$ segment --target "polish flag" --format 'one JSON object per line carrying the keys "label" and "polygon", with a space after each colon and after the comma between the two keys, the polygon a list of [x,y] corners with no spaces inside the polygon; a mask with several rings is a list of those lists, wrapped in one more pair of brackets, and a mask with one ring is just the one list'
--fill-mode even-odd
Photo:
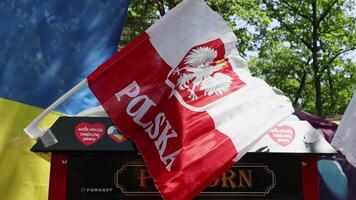
{"label": "polish flag", "polygon": [[164,199],[188,199],[193,198],[241,157],[272,127],[290,115],[294,111],[288,98],[275,94],[265,82],[251,76],[245,60],[240,57],[236,49],[236,38],[221,16],[214,12],[201,0],[185,0],[113,57],[103,64],[87,78],[90,87],[112,120],[125,135],[135,142],[145,161],[156,186]]}

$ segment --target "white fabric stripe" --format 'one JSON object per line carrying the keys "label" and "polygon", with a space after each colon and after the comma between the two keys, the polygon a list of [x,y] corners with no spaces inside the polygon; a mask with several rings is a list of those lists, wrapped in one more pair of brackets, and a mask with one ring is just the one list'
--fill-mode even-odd
{"label": "white fabric stripe", "polygon": [[234,145],[240,156],[244,155],[248,150],[251,147],[270,129],[275,125],[290,115],[293,111],[290,100],[284,96],[276,95],[266,83],[261,80],[252,77],[246,86],[236,92],[225,97],[223,101],[208,110],[209,115],[214,119],[215,125],[218,130],[230,137]]}
{"label": "white fabric stripe", "polygon": [[337,149],[344,154],[347,160],[355,167],[356,167],[356,116],[356,90],[355,93],[343,116],[339,126],[336,132],[333,140],[331,144]]}
{"label": "white fabric stripe", "polygon": [[[188,51],[194,46],[219,38],[223,40],[225,44],[229,43],[232,47],[236,42],[236,38],[221,16],[212,10],[201,0],[185,0],[174,9],[170,11],[161,19],[148,29],[146,33],[150,36],[150,40],[154,47],[163,59],[173,68],[175,68],[183,58]],[[179,13],[179,17],[177,17],[176,13]]]}

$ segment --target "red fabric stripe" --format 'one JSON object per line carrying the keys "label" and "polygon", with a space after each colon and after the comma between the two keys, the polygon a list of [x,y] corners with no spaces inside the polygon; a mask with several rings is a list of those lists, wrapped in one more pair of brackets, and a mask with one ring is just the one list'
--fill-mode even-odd
{"label": "red fabric stripe", "polygon": [[319,182],[319,178],[317,168],[317,159],[314,157],[303,157],[302,160],[303,163],[302,170],[303,189],[304,195],[304,200],[319,200],[320,198]]}
{"label": "red fabric stripe", "polygon": [[[100,102],[112,120],[126,136],[132,139],[136,144],[146,162],[150,174],[153,178],[158,189],[165,199],[190,199],[196,195],[213,181],[233,164],[232,160],[237,154],[233,143],[227,136],[215,129],[214,122],[207,112],[194,112],[184,107],[174,96],[170,96],[172,90],[165,82],[171,67],[167,65],[149,41],[148,35],[144,33],[136,39],[134,44],[129,44],[122,57],[118,55],[113,59],[105,63],[88,78],[89,86]],[[151,140],[146,130],[133,121],[133,117],[129,116],[127,112],[128,106],[135,97],[145,95],[157,105],[149,108],[140,120],[143,123],[153,122],[152,134],[155,127],[159,127],[158,136]],[[182,149],[174,161],[170,172],[166,171],[167,166],[161,161],[159,153],[155,144],[165,128],[169,127],[168,135],[175,131],[179,136],[167,139],[166,147],[162,148],[162,142],[158,149],[164,149],[163,157]],[[124,95],[118,100],[114,95],[134,82],[134,80],[140,87],[140,92],[134,96]],[[131,108],[132,112],[139,110],[144,101]],[[164,117],[158,117],[162,112]]]}
{"label": "red fabric stripe", "polygon": [[140,45],[140,43],[148,39],[149,38],[147,34],[145,33],[143,33],[130,42],[126,47],[121,50],[105,62],[102,64],[92,73],[87,78],[89,83],[102,75],[104,75],[105,71],[120,60],[121,60],[126,57],[125,56],[125,55],[130,54],[131,51],[135,50],[135,47],[139,45]]}
{"label": "red fabric stripe", "polygon": [[67,162],[68,156],[63,154],[60,154],[52,153],[51,160],[50,178],[49,187],[49,194],[48,199],[51,200],[66,200],[66,195],[67,175]]}

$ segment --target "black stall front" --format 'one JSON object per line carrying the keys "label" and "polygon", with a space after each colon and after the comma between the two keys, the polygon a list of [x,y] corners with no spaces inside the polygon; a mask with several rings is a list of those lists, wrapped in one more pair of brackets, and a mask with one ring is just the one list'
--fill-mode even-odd
{"label": "black stall front", "polygon": [[[31,150],[37,152],[52,152],[49,196],[49,200],[80,199],[98,199],[102,200],[115,199],[161,199],[147,171],[144,163],[132,142],[120,134],[109,118],[101,117],[61,117],[56,122],[37,143]],[[294,199],[315,200],[319,199],[319,182],[316,162],[318,158],[333,155],[336,151],[322,138],[312,144],[303,143],[303,138],[306,133],[311,134],[315,130],[305,121],[287,121],[278,125],[269,132],[240,160],[236,163],[220,177],[211,183],[196,199],[245,199],[290,200]]]}

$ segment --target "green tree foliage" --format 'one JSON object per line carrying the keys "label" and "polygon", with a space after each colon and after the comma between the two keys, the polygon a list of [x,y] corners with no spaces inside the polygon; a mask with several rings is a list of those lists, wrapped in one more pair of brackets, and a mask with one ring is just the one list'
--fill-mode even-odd
{"label": "green tree foliage", "polygon": [[[270,84],[283,90],[296,107],[320,115],[327,116],[343,113],[354,91],[356,71],[356,59],[352,57],[356,55],[356,16],[355,12],[356,4],[354,0],[297,0],[293,1],[287,0],[206,0],[210,7],[221,15],[227,22],[238,38],[237,48],[243,57],[254,51],[249,63],[252,73],[262,78]],[[145,30],[173,7],[181,1],[174,0],[133,0],[129,9],[127,21],[123,34],[123,39],[120,45],[124,45],[134,37]]]}
{"label": "green tree foliage", "polygon": [[[355,6],[354,1],[334,0],[308,0],[306,1],[266,0],[256,2],[260,9],[266,12],[268,17],[277,24],[273,27],[261,28],[258,37],[262,39],[258,57],[254,59],[253,69],[256,74],[263,75],[269,83],[280,87],[292,100],[295,106],[298,106],[305,110],[322,115],[331,115],[343,112],[352,93],[355,85],[354,74],[355,76],[355,63],[349,59],[345,58],[345,54],[354,51],[356,46],[356,40],[355,17],[351,13]],[[282,67],[287,74],[277,73],[282,70],[273,69]]]}

